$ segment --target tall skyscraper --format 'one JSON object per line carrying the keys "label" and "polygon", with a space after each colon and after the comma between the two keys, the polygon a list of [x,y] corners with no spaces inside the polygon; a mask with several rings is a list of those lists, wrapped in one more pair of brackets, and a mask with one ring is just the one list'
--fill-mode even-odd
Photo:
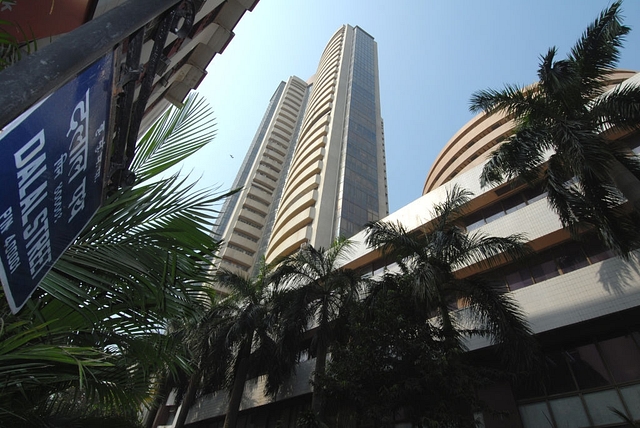
{"label": "tall skyscraper", "polygon": [[373,38],[361,28],[344,25],[332,36],[321,57],[302,122],[297,144],[278,209],[266,254],[267,262],[291,253],[306,243],[319,247],[328,247],[334,238],[341,236],[349,237],[358,232],[367,221],[376,220],[387,215],[388,205],[382,117],[380,112],[379,85],[377,63],[377,45]]}
{"label": "tall skyscraper", "polygon": [[361,28],[344,25],[331,38],[321,57],[316,74],[307,83],[296,77],[291,77],[287,83],[282,82],[272,98],[233,187],[243,187],[242,192],[229,199],[225,205],[216,232],[225,243],[220,253],[220,266],[238,272],[254,273],[259,258],[265,255],[268,262],[295,251],[305,244],[327,248],[337,236],[349,237],[360,231],[366,222],[378,219],[388,215],[388,205],[383,130],[380,108],[376,41]]}
{"label": "tall skyscraper", "polygon": [[232,188],[243,188],[240,192],[227,199],[214,232],[223,238],[223,246],[218,254],[220,266],[234,272],[252,274],[266,248],[278,200],[278,196],[282,189],[297,136],[303,110],[307,100],[308,86],[304,81],[294,76],[286,82],[281,82],[272,97],[268,107],[236,178]]}

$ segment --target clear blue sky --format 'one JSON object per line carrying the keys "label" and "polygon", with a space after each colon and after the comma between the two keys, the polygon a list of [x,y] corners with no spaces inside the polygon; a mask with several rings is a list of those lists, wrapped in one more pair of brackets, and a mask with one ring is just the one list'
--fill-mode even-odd
{"label": "clear blue sky", "polygon": [[[209,74],[197,90],[209,100],[217,119],[218,136],[211,145],[185,164],[182,172],[191,172],[192,177],[202,177],[199,184],[229,189],[233,181],[268,103],[279,82],[294,74],[306,80],[315,73],[319,58],[330,36],[343,24],[359,25],[376,39],[378,46],[382,116],[384,120],[390,211],[395,211],[420,196],[426,176],[435,158],[444,145],[472,116],[468,109],[469,96],[476,90],[487,88],[501,88],[504,83],[530,84],[535,81],[539,55],[556,45],[562,58],[584,30],[610,2],[603,0],[393,0],[261,0],[253,11],[245,14],[235,29],[235,36],[222,55],[216,56],[208,69]],[[624,23],[632,27],[621,57],[620,68],[640,70],[640,0],[626,0],[623,5]]]}

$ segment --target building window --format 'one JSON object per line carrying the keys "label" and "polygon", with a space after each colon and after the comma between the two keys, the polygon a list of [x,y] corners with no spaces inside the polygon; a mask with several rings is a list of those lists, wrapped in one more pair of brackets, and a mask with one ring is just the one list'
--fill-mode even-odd
{"label": "building window", "polygon": [[253,257],[255,253],[251,251],[245,249],[236,245],[229,243],[227,246],[228,249],[234,250],[240,252],[249,256]]}
{"label": "building window", "polygon": [[539,253],[532,258],[528,267],[519,263],[511,269],[507,268],[503,270],[504,279],[509,291],[514,291],[524,287],[550,279],[559,275],[566,274],[598,262],[614,257],[614,253],[606,249],[594,236],[590,236],[580,243],[571,241],[549,250]]}
{"label": "building window", "polygon": [[242,217],[238,217],[238,221],[242,223],[246,224],[256,229],[261,230],[262,230],[262,225],[259,224],[247,219]]}
{"label": "building window", "polygon": [[485,207],[466,216],[465,218],[466,230],[471,231],[511,213],[546,197],[546,192],[535,189],[528,188],[502,200],[493,203]]}
{"label": "building window", "polygon": [[579,388],[582,389],[587,389],[611,385],[611,380],[604,363],[601,358],[595,345],[589,343],[588,345],[580,346],[567,352],[567,355],[570,367],[574,374]]}
{"label": "building window", "polygon": [[547,394],[552,395],[569,392],[576,391],[577,387],[574,383],[573,378],[565,357],[567,353],[563,352],[558,352],[547,355],[545,358],[548,372],[547,380],[546,384]]}
{"label": "building window", "polygon": [[233,234],[237,235],[238,236],[256,243],[259,241],[259,238],[253,236],[242,232],[237,229],[234,229]]}
{"label": "building window", "polygon": [[528,268],[525,268],[506,275],[505,278],[510,291],[512,291],[532,285],[534,283]]}
{"label": "building window", "polygon": [[556,255],[556,261],[561,272],[565,274],[589,265],[589,262],[582,251],[582,247],[578,243],[572,242],[562,246],[562,251],[558,251]]}
{"label": "building window", "polygon": [[606,341],[600,342],[600,348],[605,360],[608,364],[615,381],[620,382],[624,382],[640,380],[640,351],[635,342],[631,336],[624,336],[611,339]]}
{"label": "building window", "polygon": [[538,283],[543,281],[557,276],[560,274],[557,267],[555,259],[553,259],[531,267],[531,273],[535,282]]}
{"label": "building window", "polygon": [[[640,352],[637,340],[639,333],[635,332],[627,335],[583,344],[576,347],[547,353],[545,357],[547,370],[540,385],[514,385],[514,392],[519,404],[518,408],[524,427],[556,426],[561,427],[618,426],[622,422],[610,409],[614,408],[623,412],[630,411],[629,416],[635,419],[640,418]],[[629,385],[630,381],[637,384]]]}

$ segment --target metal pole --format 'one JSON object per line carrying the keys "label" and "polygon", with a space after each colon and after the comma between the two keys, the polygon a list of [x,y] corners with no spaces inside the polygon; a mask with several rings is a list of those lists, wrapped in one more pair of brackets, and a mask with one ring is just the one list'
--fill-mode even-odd
{"label": "metal pole", "polygon": [[18,62],[0,73],[0,130],[19,115],[41,99],[54,91],[91,64],[111,50],[118,43],[176,4],[181,0],[128,0],[128,1],[66,34],[55,41]]}

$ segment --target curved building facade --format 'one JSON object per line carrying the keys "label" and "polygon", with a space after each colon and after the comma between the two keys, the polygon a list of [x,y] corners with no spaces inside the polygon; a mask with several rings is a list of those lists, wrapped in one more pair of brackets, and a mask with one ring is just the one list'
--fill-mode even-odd
{"label": "curved building facade", "polygon": [[[423,195],[451,180],[457,175],[486,161],[493,148],[498,145],[513,133],[514,123],[511,118],[502,113],[488,114],[481,113],[472,119],[459,130],[447,143],[437,157],[426,179],[423,189]],[[618,70],[610,75],[610,82],[612,87],[632,77],[636,72],[627,70]]]}
{"label": "curved building facade", "polygon": [[[619,257],[605,247],[589,230],[584,230],[579,240],[574,240],[549,207],[543,189],[530,188],[522,182],[514,180],[493,188],[481,188],[479,178],[489,152],[513,132],[513,121],[501,113],[476,116],[453,136],[441,152],[428,175],[422,197],[387,217],[385,221],[402,223],[407,230],[419,230],[433,220],[431,213],[434,205],[443,202],[448,191],[456,184],[474,193],[461,224],[469,231],[494,236],[504,236],[517,233],[525,235],[532,252],[526,259],[515,263],[506,261],[490,270],[478,264],[466,266],[455,273],[461,278],[490,277],[519,304],[540,344],[543,361],[535,382],[502,381],[477,392],[491,411],[475,415],[485,428],[590,427],[622,427],[621,420],[611,409],[616,409],[632,421],[640,420],[640,249],[628,259]],[[366,246],[366,235],[361,233],[352,238],[358,245],[348,266],[362,268],[374,277],[388,268],[375,252]],[[637,128],[633,131],[608,133],[608,137],[626,144],[636,154],[640,154],[640,133]],[[479,358],[491,358],[491,344],[477,336],[466,340],[467,349]],[[640,73],[619,70],[611,75],[611,86],[622,83],[640,85]],[[465,317],[465,307],[458,302],[456,321],[460,323],[473,322]]]}
{"label": "curved building facade", "polygon": [[344,25],[332,36],[321,57],[300,129],[296,147],[278,208],[266,255],[268,261],[290,254],[308,242],[315,247],[328,247],[334,238],[341,236],[349,237],[358,232],[366,222],[384,217],[388,211],[383,132],[380,110],[376,41],[361,28]]}
{"label": "curved building facade", "polygon": [[[508,293],[518,303],[539,343],[545,365],[535,376],[540,382],[534,385],[505,379],[476,392],[491,411],[475,414],[478,425],[487,428],[589,427],[608,428],[622,426],[621,421],[610,409],[615,408],[631,420],[640,421],[640,250],[627,259],[615,256],[587,231],[578,242],[563,228],[556,214],[549,209],[544,192],[514,181],[489,189],[480,188],[479,178],[487,152],[511,131],[510,122],[500,115],[482,115],[473,119],[451,139],[429,173],[430,181],[424,195],[383,219],[388,222],[400,222],[409,231],[419,231],[434,220],[433,206],[444,201],[448,190],[457,185],[470,190],[474,195],[460,224],[469,231],[495,236],[505,236],[516,233],[523,234],[532,250],[528,257],[515,263],[505,260],[489,269],[481,262],[456,270],[457,277],[472,279],[479,275],[493,279],[503,293]],[[247,425],[267,426],[263,421],[278,421],[284,427],[295,427],[297,417],[309,403],[312,389],[309,381],[314,361],[306,359],[300,363],[296,376],[271,403],[263,394],[264,376],[247,383],[241,414]],[[366,276],[373,278],[395,268],[379,252],[367,246],[366,232],[362,231],[351,238],[354,244],[346,267],[358,269]],[[203,397],[191,411],[188,422],[213,427],[222,427],[226,395],[220,394]],[[486,361],[496,358],[490,342],[478,336],[466,337],[466,346],[473,357]],[[454,322],[467,326],[472,322],[462,302],[452,302]],[[637,155],[640,151],[640,130],[625,136],[618,135]],[[620,79],[640,85],[640,74],[619,72]],[[410,426],[399,414],[396,426]],[[477,156],[464,166],[465,159]]]}

